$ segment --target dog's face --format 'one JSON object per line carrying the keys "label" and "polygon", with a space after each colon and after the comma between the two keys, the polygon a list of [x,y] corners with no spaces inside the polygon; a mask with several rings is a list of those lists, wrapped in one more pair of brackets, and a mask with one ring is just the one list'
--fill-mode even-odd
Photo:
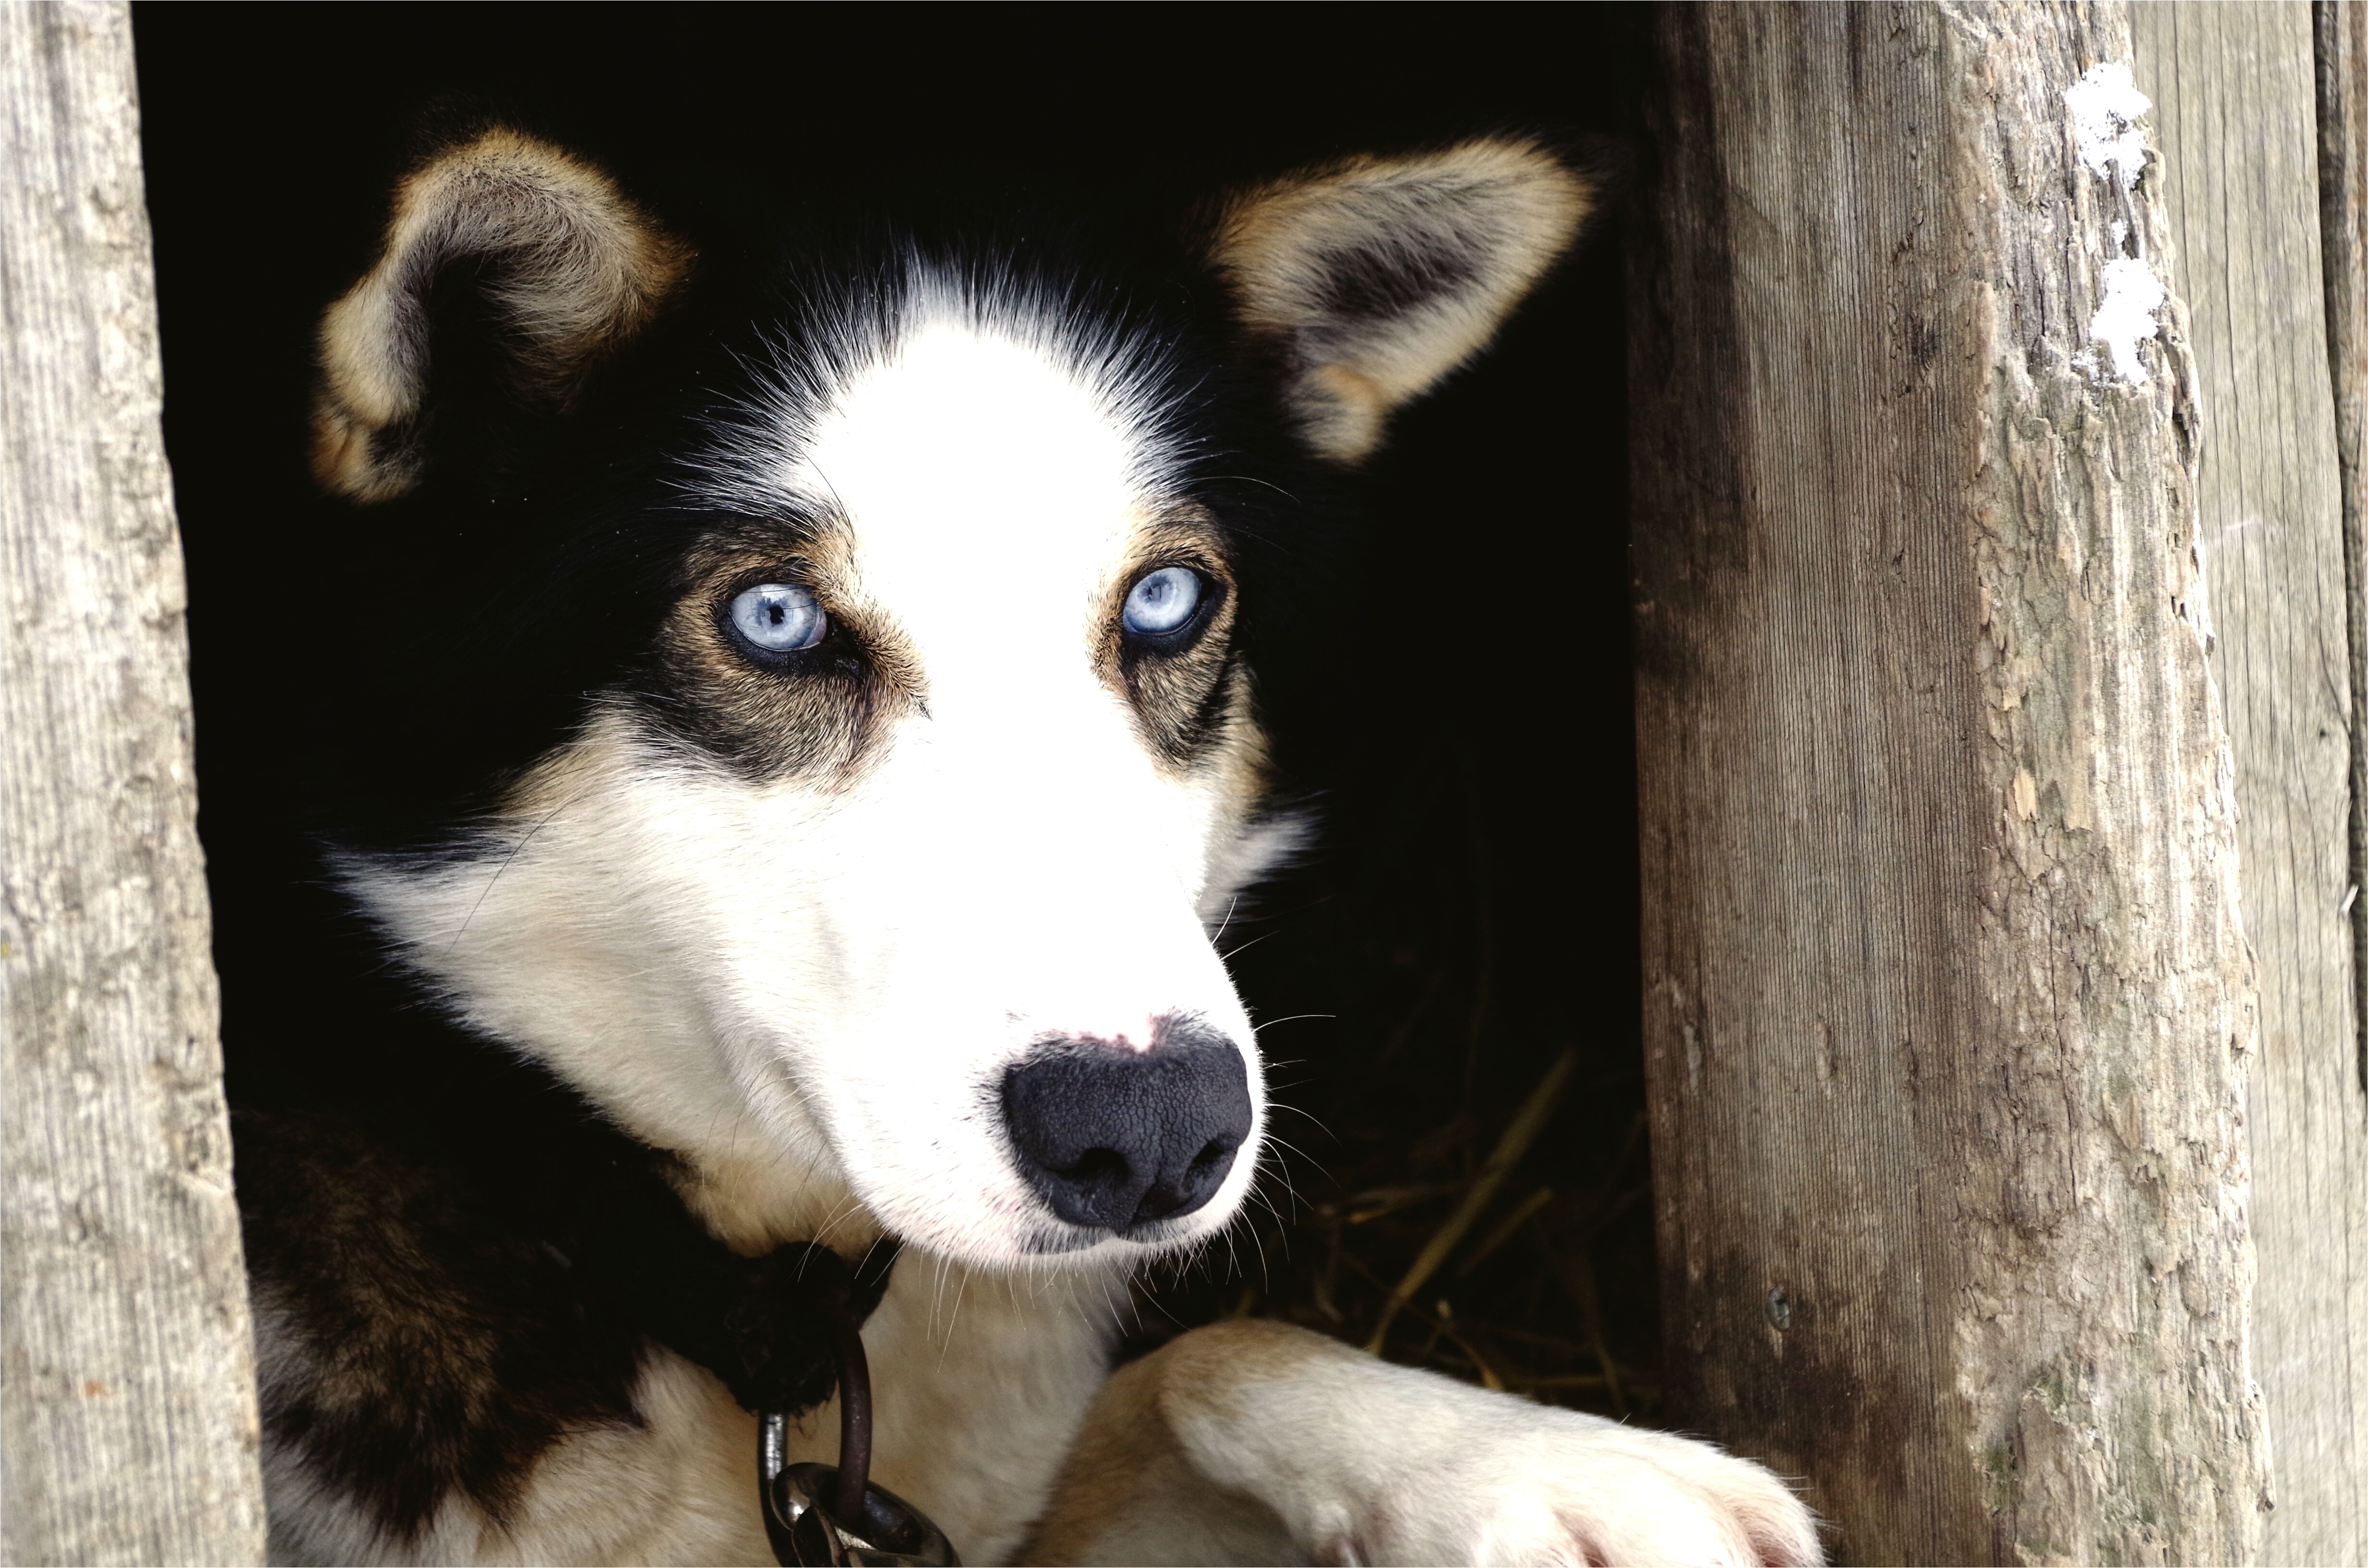
{"label": "dog's face", "polygon": [[[330,488],[363,504],[439,505],[438,471],[472,449],[434,405],[452,278],[470,284],[494,387],[531,422],[586,427],[533,461],[598,467],[613,441],[643,478],[628,497],[578,503],[555,534],[604,567],[535,581],[545,625],[602,624],[609,665],[575,673],[576,714],[440,855],[348,854],[347,884],[461,1019],[542,1060],[625,1125],[717,1183],[743,1182],[791,1207],[848,1196],[907,1243],[976,1264],[1133,1254],[1186,1244],[1224,1224],[1250,1184],[1266,1109],[1255,1034],[1215,946],[1242,892],[1293,845],[1293,820],[1275,811],[1250,663],[1256,551],[1290,528],[1287,496],[1372,449],[1390,411],[1467,359],[1570,242],[1588,203],[1580,180],[1528,143],[1487,141],[1415,159],[1348,163],[1238,197],[1179,254],[1166,281],[1201,297],[1163,315],[1111,300],[1109,281],[1009,254],[989,260],[904,243],[758,292],[758,306],[699,300],[715,261],[658,229],[593,169],[543,144],[500,131],[447,152],[404,183],[383,257],[326,320],[316,465]],[[1259,425],[1296,443],[1306,483],[1260,456]],[[477,495],[570,489],[571,475],[529,470]]]}

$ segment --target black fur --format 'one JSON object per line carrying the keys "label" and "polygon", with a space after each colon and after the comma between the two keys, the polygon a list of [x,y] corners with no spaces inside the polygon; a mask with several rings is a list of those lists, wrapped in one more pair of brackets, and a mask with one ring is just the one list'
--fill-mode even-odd
{"label": "black fur", "polygon": [[1465,252],[1445,245],[1417,248],[1399,244],[1338,249],[1324,254],[1312,269],[1324,280],[1317,298],[1327,312],[1349,324],[1396,318],[1471,283],[1479,272]]}

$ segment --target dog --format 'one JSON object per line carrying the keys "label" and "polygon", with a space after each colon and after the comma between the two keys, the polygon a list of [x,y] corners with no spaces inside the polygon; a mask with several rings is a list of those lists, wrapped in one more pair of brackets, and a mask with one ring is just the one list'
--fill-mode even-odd
{"label": "dog", "polygon": [[1386,632],[1333,604],[1307,562],[1354,533],[1349,478],[1406,407],[1472,359],[1578,240],[1599,192],[1565,155],[1520,134],[1334,162],[1224,194],[1185,214],[1094,224],[1034,213],[669,222],[587,158],[505,123],[447,134],[401,178],[378,255],[322,320],[312,461],[326,500],[288,609],[288,698],[305,751],[266,1002],[233,1011],[233,1131],[256,1327],[272,1559],[290,1562],[766,1562],[755,1413],[796,1412],[791,1458],[829,1458],[831,1363],[805,1282],[821,1255],[848,1259],[877,1391],[876,1477],[928,1512],[969,1562],[1819,1562],[1813,1516],[1766,1470],[1710,1447],[1395,1367],[1298,1327],[1248,1320],[1202,1326],[1113,1371],[1116,1311],[1133,1269],[1217,1238],[1250,1190],[1269,1117],[1255,1029],[1212,940],[1243,896],[1308,842],[1261,703],[1261,653],[1313,628],[1341,648],[1425,636],[1437,607],[1401,602]]}

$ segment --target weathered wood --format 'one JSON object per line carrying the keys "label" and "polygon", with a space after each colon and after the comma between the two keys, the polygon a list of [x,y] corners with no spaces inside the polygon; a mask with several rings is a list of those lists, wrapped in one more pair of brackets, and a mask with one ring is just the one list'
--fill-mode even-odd
{"label": "weathered wood", "polygon": [[2368,1562],[2368,1096],[2361,1082],[2350,910],[2353,687],[2334,408],[2326,368],[2312,13],[2298,5],[2141,5],[2131,11],[2136,64],[2163,165],[2151,176],[2169,214],[2203,412],[2197,515],[2215,671],[2233,751],[2244,926],[2257,959],[2262,1010],[2248,1102],[2253,1179],[2252,1228],[2259,1262],[2253,1367],[2265,1396],[2275,1508],[2267,1517],[2263,1561],[2292,1565]]}
{"label": "weathered wood", "polygon": [[2368,5],[2359,0],[2318,0],[2314,8],[2318,99],[2321,238],[2326,292],[2328,349],[2342,495],[2347,588],[2351,608],[2350,664],[2353,694],[2351,884],[2360,890],[2351,906],[2354,947],[2355,1015],[2360,1026],[2360,1071],[2368,1085]]}
{"label": "weathered wood", "polygon": [[181,561],[160,430],[160,367],[127,6],[79,4],[0,6],[0,1062],[6,1070],[0,1145],[0,1558],[16,1563],[256,1562],[264,1545],[250,1330],[222,1088],[207,901],[196,831]]}
{"label": "weathered wood", "polygon": [[2247,1354],[2251,1282],[2244,1096],[2255,999],[2238,911],[2228,753],[2207,665],[2195,549],[2192,376],[2176,303],[2154,313],[2127,382],[2090,331],[2116,259],[2128,290],[2166,282],[2164,212],[2151,182],[2084,162],[2064,95],[2090,66],[2131,58],[2123,6],[1675,6],[1656,11],[1647,176],[1631,256],[1633,467],[1647,1050],[1671,1392],[1680,1418],[1806,1479],[1846,1561],[2246,1562],[2260,1546],[2265,1459]]}

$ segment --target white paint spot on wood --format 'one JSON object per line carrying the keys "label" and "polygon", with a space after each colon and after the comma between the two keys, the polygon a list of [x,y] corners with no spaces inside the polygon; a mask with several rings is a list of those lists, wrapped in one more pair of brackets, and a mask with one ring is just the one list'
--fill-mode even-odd
{"label": "white paint spot on wood", "polygon": [[[2138,354],[2138,342],[2159,335],[2155,314],[2166,301],[2166,290],[2145,261],[2128,255],[2134,232],[2125,216],[2109,221],[2107,256],[2100,268],[2101,298],[2089,324],[2089,340],[2103,345],[2102,356],[2083,351],[2071,357],[2074,369],[2093,380],[2134,385],[2144,381],[2146,372]],[[2080,161],[2096,177],[2116,181],[2123,192],[2133,191],[2149,156],[2144,134],[2135,125],[2154,106],[2136,87],[2128,63],[2108,61],[2089,69],[2064,94]]]}
{"label": "white paint spot on wood", "polygon": [[2103,297],[2090,322],[2089,338],[2105,346],[2107,364],[2098,367],[2107,379],[2135,385],[2146,379],[2146,370],[2138,354],[2138,343],[2159,335],[2155,313],[2168,299],[2164,287],[2144,260],[2121,257],[2107,262],[2102,269]]}
{"label": "white paint spot on wood", "polygon": [[2135,188],[2148,155],[2143,134],[2135,129],[2135,121],[2152,109],[2152,101],[2136,88],[2129,63],[2107,61],[2090,68],[2063,95],[2071,116],[2078,151],[2082,163],[2100,178],[2117,177],[2123,189]]}

